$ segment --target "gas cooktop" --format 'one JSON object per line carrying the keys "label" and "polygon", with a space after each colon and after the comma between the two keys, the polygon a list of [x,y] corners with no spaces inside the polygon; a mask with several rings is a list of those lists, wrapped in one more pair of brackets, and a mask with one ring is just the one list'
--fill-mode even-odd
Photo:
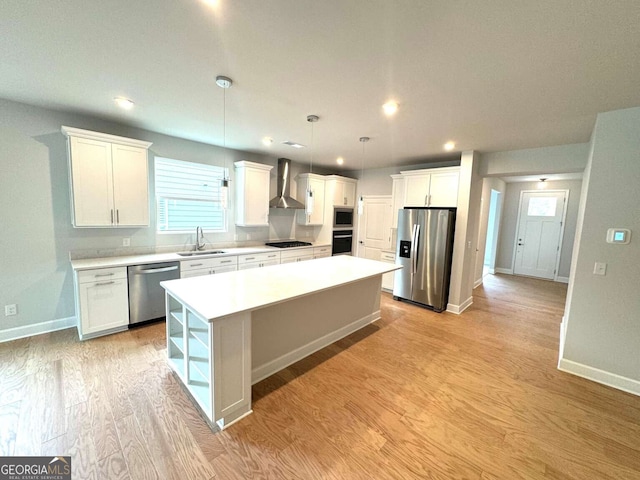
{"label": "gas cooktop", "polygon": [[265,245],[274,247],[279,248],[291,248],[296,247],[311,246],[312,244],[308,242],[296,241],[280,241],[276,242],[269,242],[265,243]]}

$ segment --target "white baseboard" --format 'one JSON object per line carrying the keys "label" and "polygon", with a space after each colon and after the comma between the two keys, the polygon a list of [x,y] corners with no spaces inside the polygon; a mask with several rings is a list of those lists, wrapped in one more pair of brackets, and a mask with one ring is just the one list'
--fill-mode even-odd
{"label": "white baseboard", "polygon": [[621,376],[616,374],[585,365],[569,360],[561,358],[558,365],[558,369],[564,372],[572,374],[595,382],[609,386],[625,392],[640,396],[640,381]]}
{"label": "white baseboard", "polygon": [[315,340],[275,359],[253,369],[252,372],[252,384],[256,383],[321,349],[379,319],[381,315],[380,309],[339,329]]}
{"label": "white baseboard", "polygon": [[502,274],[507,274],[512,275],[513,273],[513,269],[499,268],[495,268],[495,273]]}
{"label": "white baseboard", "polygon": [[77,326],[77,320],[76,316],[42,322],[40,323],[11,328],[10,329],[0,330],[0,343],[15,340],[22,338],[38,335]]}
{"label": "white baseboard", "polygon": [[569,282],[569,277],[563,277],[558,276],[555,280],[557,282],[568,284]]}
{"label": "white baseboard", "polygon": [[456,314],[460,314],[470,306],[473,302],[473,297],[471,296],[461,304],[460,305],[456,305],[449,303],[446,310],[448,312]]}
{"label": "white baseboard", "polygon": [[483,281],[483,280],[482,276],[481,278],[477,279],[474,283],[473,289],[477,288],[478,286],[482,285]]}

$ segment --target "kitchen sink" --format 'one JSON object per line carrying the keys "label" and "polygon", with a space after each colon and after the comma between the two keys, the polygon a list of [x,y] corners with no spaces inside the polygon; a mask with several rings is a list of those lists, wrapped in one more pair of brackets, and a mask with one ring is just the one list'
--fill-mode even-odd
{"label": "kitchen sink", "polygon": [[193,251],[181,252],[177,252],[177,255],[182,256],[195,256],[206,255],[221,254],[225,253],[224,251],[220,250],[205,250],[201,251]]}

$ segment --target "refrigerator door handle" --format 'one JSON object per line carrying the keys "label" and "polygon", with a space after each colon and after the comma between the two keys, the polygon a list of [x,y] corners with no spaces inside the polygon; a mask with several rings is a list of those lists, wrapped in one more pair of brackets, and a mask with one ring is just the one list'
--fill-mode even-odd
{"label": "refrigerator door handle", "polygon": [[418,240],[420,228],[419,224],[414,224],[412,239],[411,255],[412,261],[412,272],[413,274],[417,273],[417,267],[418,263],[417,254],[418,254],[417,247]]}

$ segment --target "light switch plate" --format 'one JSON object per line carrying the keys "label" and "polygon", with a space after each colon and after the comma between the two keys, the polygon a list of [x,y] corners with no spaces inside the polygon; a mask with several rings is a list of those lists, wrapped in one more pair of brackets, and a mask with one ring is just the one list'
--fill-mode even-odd
{"label": "light switch plate", "polygon": [[594,269],[593,274],[598,275],[606,275],[606,270],[607,264],[602,262],[596,262],[594,266]]}
{"label": "light switch plate", "polygon": [[5,316],[12,316],[17,315],[17,306],[16,304],[12,304],[10,305],[5,305]]}

